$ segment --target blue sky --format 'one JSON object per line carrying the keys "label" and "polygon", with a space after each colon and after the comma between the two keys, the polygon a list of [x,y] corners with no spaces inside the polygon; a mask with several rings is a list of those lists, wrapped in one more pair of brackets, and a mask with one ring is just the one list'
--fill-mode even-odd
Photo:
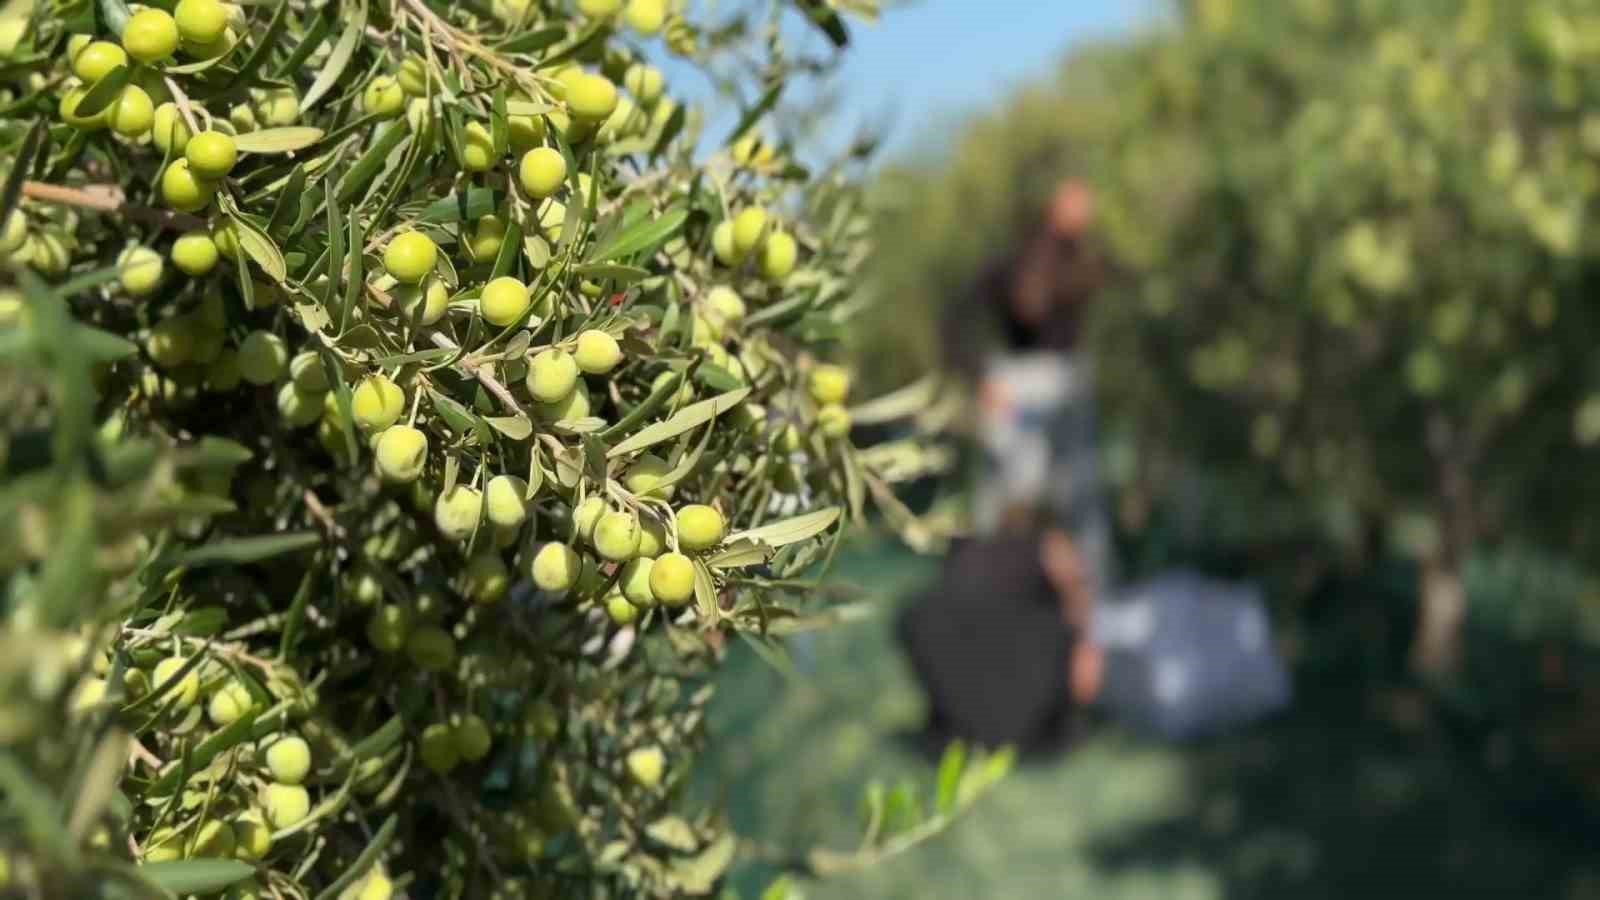
{"label": "blue sky", "polygon": [[845,70],[847,98],[843,127],[894,114],[890,151],[908,151],[913,140],[935,138],[930,126],[1001,99],[1014,87],[1046,72],[1074,42],[1124,32],[1149,16],[1153,0],[920,0],[904,7],[887,11],[876,27],[855,23],[853,40]]}
{"label": "blue sky", "polygon": [[[823,150],[841,149],[862,124],[892,123],[886,155],[942,149],[928,144],[943,134],[937,127],[1003,98],[1014,87],[1047,73],[1074,43],[1124,32],[1146,19],[1161,0],[911,0],[886,11],[875,26],[847,16],[852,36],[839,85],[844,103]],[[703,101],[711,86],[700,74],[655,46],[653,55],[666,72],[674,93],[693,102]],[[723,140],[737,118],[737,111],[720,104],[721,111],[708,122],[702,139],[711,147]],[[826,47],[825,39],[808,26],[798,25],[798,33],[818,47]]]}

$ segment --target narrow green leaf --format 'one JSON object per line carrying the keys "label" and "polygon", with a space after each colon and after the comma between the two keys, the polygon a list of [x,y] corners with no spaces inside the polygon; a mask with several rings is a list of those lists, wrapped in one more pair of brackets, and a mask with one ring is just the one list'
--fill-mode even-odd
{"label": "narrow green leaf", "polygon": [[637,267],[606,263],[586,263],[573,268],[574,273],[579,277],[598,281],[612,280],[621,283],[632,283],[650,277],[651,272]]}
{"label": "narrow green leaf", "polygon": [[647,248],[658,246],[678,233],[688,219],[688,210],[678,207],[667,211],[657,218],[642,222],[617,234],[590,255],[586,262],[599,263],[630,256]]}
{"label": "narrow green leaf", "polygon": [[254,867],[241,861],[228,859],[187,859],[143,864],[138,867],[139,874],[148,882],[173,895],[207,894],[218,892],[255,874]]}
{"label": "narrow green leaf", "polygon": [[784,82],[780,81],[768,88],[758,102],[743,114],[736,126],[724,142],[724,146],[731,145],[746,133],[758,120],[775,106],[782,94],[784,87]]}
{"label": "narrow green leaf", "polygon": [[560,42],[567,34],[567,29],[563,26],[553,26],[514,36],[496,47],[502,53],[529,53],[544,49]]}
{"label": "narrow green leaf", "polygon": [[120,35],[131,15],[131,11],[125,0],[97,0],[97,7],[99,12],[101,23],[109,34]]}
{"label": "narrow green leaf", "polygon": [[464,196],[452,193],[428,205],[422,212],[418,218],[420,222],[430,224],[443,224],[458,221],[473,221],[495,211],[499,202],[493,189],[474,187],[468,189]]}
{"label": "narrow green leaf", "polygon": [[772,558],[773,550],[769,546],[742,539],[734,541],[706,559],[707,565],[713,569],[734,568],[763,564]]}
{"label": "narrow green leaf", "polygon": [[962,742],[955,741],[949,744],[940,761],[937,778],[937,793],[936,808],[940,814],[947,815],[951,812],[954,806],[961,777],[966,761],[966,748]]}
{"label": "narrow green leaf", "polygon": [[23,184],[29,171],[47,136],[46,119],[40,118],[35,120],[22,142],[0,191],[0,224],[8,222],[12,212],[18,208]]}
{"label": "narrow green leaf", "polygon": [[786,519],[728,536],[728,542],[749,541],[776,548],[806,540],[828,529],[842,516],[842,508],[834,506]]}
{"label": "narrow green leaf", "polygon": [[121,94],[129,79],[130,71],[127,66],[120,65],[113,68],[95,83],[81,99],[75,113],[82,117],[93,116],[108,108]]}
{"label": "narrow green leaf", "polygon": [[343,873],[316,896],[315,900],[333,900],[346,888],[367,873],[378,861],[383,851],[391,841],[398,824],[398,816],[392,813],[385,821],[361,853]]}
{"label": "narrow green leaf", "polygon": [[119,729],[111,729],[101,737],[79,783],[67,829],[74,839],[81,841],[100,818],[114,796],[128,758],[129,736]]}
{"label": "narrow green leaf", "polygon": [[533,425],[529,419],[523,416],[514,416],[510,417],[485,417],[484,421],[497,431],[516,441],[525,440],[532,435]]}
{"label": "narrow green leaf", "polygon": [[647,427],[611,448],[607,457],[614,458],[630,454],[678,436],[712,420],[741,403],[750,394],[750,388],[746,387],[686,406],[667,420]]}
{"label": "narrow green leaf", "polygon": [[277,535],[268,535],[220,540],[194,549],[178,556],[177,564],[194,568],[199,568],[216,565],[239,565],[252,563],[317,546],[321,541],[321,535],[315,532],[306,531]]}
{"label": "narrow green leaf", "polygon": [[[220,754],[251,739],[254,724],[261,710],[251,710],[227,726],[212,732],[191,751],[188,769],[193,772],[202,769]],[[172,765],[155,783],[150,790],[153,795],[163,795],[174,789],[183,773],[183,766]]]}
{"label": "narrow green leaf", "polygon": [[324,131],[319,128],[303,126],[289,126],[263,129],[239,134],[234,139],[237,150],[242,153],[273,154],[292,152],[315,144],[323,137]]}
{"label": "narrow green leaf", "polygon": [[348,203],[364,190],[384,167],[390,155],[409,134],[409,125],[402,119],[390,123],[339,181],[334,194],[335,202]]}
{"label": "narrow green leaf", "polygon": [[285,617],[279,644],[279,657],[287,659],[292,654],[304,625],[305,611],[317,580],[317,566],[307,566]]}
{"label": "narrow green leaf", "polygon": [[[364,0],[357,5],[356,14],[351,17],[322,68],[302,99],[301,106],[303,111],[309,110],[338,83],[362,39],[367,25],[368,11],[367,4]],[[403,119],[398,125],[405,125]]]}

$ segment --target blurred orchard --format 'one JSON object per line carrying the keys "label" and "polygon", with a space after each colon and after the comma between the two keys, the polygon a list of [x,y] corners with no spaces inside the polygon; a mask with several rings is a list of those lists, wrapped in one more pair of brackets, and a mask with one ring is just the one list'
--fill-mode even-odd
{"label": "blurred orchard", "polygon": [[1592,516],[1600,480],[1589,475],[1600,439],[1600,373],[1594,358],[1600,193],[1600,4],[1575,0],[1193,0],[1133,38],[1076,51],[1053,78],[1026,88],[961,133],[950,156],[895,166],[876,188],[881,220],[880,323],[863,334],[868,382],[896,384],[940,362],[935,325],[940,309],[1033,226],[1062,176],[1085,177],[1098,191],[1097,236],[1116,274],[1094,309],[1091,337],[1125,550],[1149,562],[1204,558],[1240,574],[1273,580],[1287,615],[1284,640],[1304,658],[1329,653],[1328,585],[1344,585],[1336,614],[1356,623],[1351,654],[1386,652],[1389,676],[1422,678],[1449,709],[1487,728],[1509,727],[1514,742],[1600,800],[1594,715],[1600,708],[1599,536]]}

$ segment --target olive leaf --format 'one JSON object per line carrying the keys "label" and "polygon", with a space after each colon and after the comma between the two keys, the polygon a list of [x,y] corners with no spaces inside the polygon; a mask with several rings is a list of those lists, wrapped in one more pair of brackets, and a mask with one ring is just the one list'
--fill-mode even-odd
{"label": "olive leaf", "polygon": [[316,144],[324,135],[323,129],[303,126],[285,126],[258,130],[241,134],[234,139],[237,150],[243,153],[270,154],[286,153],[302,149]]}
{"label": "olive leaf", "polygon": [[666,420],[643,429],[612,447],[608,454],[610,458],[624,456],[674,438],[714,419],[741,403],[750,393],[750,388],[742,388],[685,407]]}

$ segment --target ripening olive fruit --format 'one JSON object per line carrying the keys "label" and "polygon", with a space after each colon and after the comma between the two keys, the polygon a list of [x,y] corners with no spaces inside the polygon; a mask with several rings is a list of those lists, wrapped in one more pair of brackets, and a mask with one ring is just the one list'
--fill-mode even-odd
{"label": "ripening olive fruit", "polygon": [[406,94],[415,97],[428,97],[431,80],[429,66],[424,58],[412,54],[402,61],[397,74],[398,83]]}
{"label": "ripening olive fruit", "polygon": [[385,375],[370,375],[358,383],[352,394],[351,400],[352,414],[357,425],[367,432],[381,432],[398,422],[405,412],[406,398],[402,389]]}
{"label": "ripening olive fruit", "polygon": [[254,699],[245,685],[236,680],[230,680],[221,686],[211,698],[207,707],[208,716],[213,723],[219,726],[227,726],[236,721],[253,707]]}
{"label": "ripening olive fruit", "polygon": [[631,751],[626,758],[626,765],[630,775],[636,783],[649,790],[659,786],[665,769],[665,755],[659,747],[652,746]]}
{"label": "ripening olive fruit", "polygon": [[590,73],[579,73],[570,80],[567,87],[567,107],[574,119],[590,123],[601,123],[616,110],[619,96],[614,84],[604,76]]}
{"label": "ripening olive fruit", "polygon": [[851,429],[851,420],[849,412],[840,404],[828,404],[819,408],[817,416],[817,427],[824,436],[830,438],[842,438],[847,436]]}
{"label": "ripening olive fruit", "polygon": [[179,29],[172,16],[163,9],[146,8],[132,15],[125,24],[121,36],[121,42],[128,55],[137,61],[148,64],[157,62],[171,56],[177,48],[179,41]]}
{"label": "ripening olive fruit", "polygon": [[204,821],[190,838],[188,844],[187,855],[192,857],[215,858],[225,858],[233,855],[236,849],[236,837],[230,824],[218,819],[209,819]]}
{"label": "ripening olive fruit", "polygon": [[69,708],[74,715],[83,715],[90,712],[104,701],[108,685],[105,679],[91,677],[83,680],[72,693],[69,703]]}
{"label": "ripening olive fruit", "polygon": [[474,533],[482,516],[483,508],[483,495],[478,490],[464,485],[456,485],[447,492],[441,493],[435,503],[434,512],[435,525],[444,536],[453,540],[464,541]]}
{"label": "ripening olive fruit", "polygon": [[279,388],[275,398],[278,411],[290,428],[305,428],[317,423],[323,412],[323,393],[309,393],[302,390],[292,381],[285,381]]}
{"label": "ripening olive fruit", "polygon": [[365,88],[362,97],[363,107],[367,113],[387,118],[397,117],[405,110],[406,98],[404,90],[392,75],[378,75],[371,79]]}
{"label": "ripening olive fruit", "polygon": [[714,508],[703,504],[691,504],[676,511],[677,530],[680,546],[688,550],[696,551],[709,549],[721,544],[725,531],[725,521],[721,513]]}
{"label": "ripening olive fruit", "polygon": [[276,829],[284,829],[295,825],[304,820],[310,811],[310,798],[306,788],[297,784],[293,785],[272,783],[265,786],[261,793],[260,802],[269,823]]}
{"label": "ripening olive fruit", "polygon": [[270,89],[257,103],[258,118],[268,127],[282,127],[290,125],[299,119],[300,111],[300,98],[293,88]]}
{"label": "ripening olive fruit", "polygon": [[591,401],[587,386],[580,381],[574,389],[561,399],[550,403],[539,402],[534,405],[535,416],[541,421],[550,422],[562,422],[585,418],[591,415]]}
{"label": "ripening olive fruit", "polygon": [[482,122],[472,121],[465,125],[461,139],[461,160],[463,168],[469,172],[480,173],[489,171],[497,160],[493,139],[490,131]]}
{"label": "ripening olive fruit", "polygon": [[463,571],[463,593],[470,601],[485,605],[496,603],[504,597],[509,590],[511,582],[509,570],[500,556],[492,551],[475,554],[468,562]]}
{"label": "ripening olive fruit", "polygon": [[353,900],[392,900],[393,894],[393,884],[389,877],[379,868],[375,868],[361,885]]}
{"label": "ripening olive fruit", "polygon": [[582,372],[593,375],[603,375],[612,371],[622,360],[623,355],[617,340],[605,331],[589,328],[578,335],[574,356],[576,364]]}
{"label": "ripening olive fruit", "polygon": [[92,41],[71,55],[73,73],[87,85],[93,85],[115,68],[128,65],[128,56],[121,46],[107,41]]}
{"label": "ripening olive fruit", "polygon": [[431,238],[419,231],[406,231],[391,239],[385,249],[384,264],[388,273],[399,281],[408,284],[416,284],[433,271],[437,262],[438,248]]}
{"label": "ripening olive fruit", "polygon": [[541,590],[552,593],[561,593],[570,589],[576,582],[582,566],[581,558],[570,546],[557,542],[546,543],[535,555],[531,565],[531,577]]}
{"label": "ripening olive fruit", "polygon": [[482,718],[474,714],[467,714],[452,724],[453,738],[461,758],[469,762],[478,762],[487,756],[492,746],[492,735],[487,725]]}
{"label": "ripening olive fruit", "polygon": [[590,18],[608,18],[614,16],[623,9],[624,0],[578,0],[577,7],[580,13]]}
{"label": "ripening olive fruit", "polygon": [[223,37],[228,21],[228,10],[220,0],[179,0],[174,10],[175,24],[181,40],[187,43],[202,45],[213,44]]}
{"label": "ripening olive fruit", "polygon": [[567,174],[567,164],[563,155],[557,150],[547,147],[535,147],[524,154],[519,165],[519,181],[525,192],[531,197],[538,199],[548,198],[556,193],[565,181]]}
{"label": "ripening olive fruit", "polygon": [[392,295],[398,307],[408,319],[415,318],[418,325],[431,326],[441,320],[447,311],[449,292],[442,278],[431,274],[420,284],[403,284],[396,287]]}
{"label": "ripening olive fruit", "polygon": [[88,89],[80,86],[72,88],[62,95],[58,108],[59,115],[65,123],[81,130],[94,130],[107,126],[107,111],[103,109],[92,115],[81,115],[77,112],[79,106],[88,94]]}
{"label": "ripening olive fruit", "polygon": [[765,210],[759,207],[751,207],[743,210],[735,218],[732,238],[735,250],[742,255],[750,253],[760,246],[766,235],[768,223],[768,216]]}
{"label": "ripening olive fruit", "polygon": [[411,626],[411,614],[404,606],[390,604],[379,607],[368,621],[366,635],[370,644],[379,651],[385,653],[395,653],[405,646]]}
{"label": "ripening olive fruit", "polygon": [[164,263],[160,254],[150,248],[141,246],[134,246],[126,249],[118,256],[119,282],[128,293],[135,296],[145,296],[160,287],[164,270]]}
{"label": "ripening olive fruit", "polygon": [[198,177],[214,180],[223,178],[230,173],[237,161],[238,153],[233,137],[220,131],[208,131],[193,135],[188,142],[184,152],[190,168]]}
{"label": "ripening olive fruit", "polygon": [[441,775],[450,772],[459,764],[460,754],[453,731],[446,723],[433,723],[424,728],[419,740],[419,755],[424,765],[430,770]]}
{"label": "ripening olive fruit", "polygon": [[605,596],[604,601],[607,612],[613,623],[619,626],[625,626],[633,624],[639,618],[639,609],[624,596],[620,592],[612,591]]}
{"label": "ripening olive fruit", "polygon": [[314,350],[305,350],[292,358],[289,365],[290,377],[297,388],[306,393],[321,395],[329,390],[330,384],[326,368],[320,354]]}
{"label": "ripening olive fruit", "polygon": [[719,285],[709,289],[703,301],[708,313],[707,318],[716,323],[726,325],[737,323],[743,319],[747,312],[746,304],[736,291],[726,286]]}
{"label": "ripening olive fruit", "polygon": [[21,247],[28,237],[28,221],[21,209],[14,209],[6,220],[3,229],[0,229],[0,253],[9,253]]}
{"label": "ripening olive fruit", "polygon": [[239,375],[246,381],[256,385],[270,384],[282,376],[287,367],[287,349],[282,339],[271,332],[259,330],[251,332],[241,343],[238,352]]}
{"label": "ripening olive fruit", "polygon": [[532,305],[528,287],[518,279],[510,276],[501,276],[489,282],[482,290],[479,300],[479,311],[486,322],[497,327],[507,327],[520,321]]}
{"label": "ripening olive fruit", "polygon": [[268,827],[261,812],[257,810],[251,809],[240,813],[233,820],[231,825],[235,838],[235,846],[234,855],[241,860],[250,861],[263,860],[272,848],[272,829]]}
{"label": "ripening olive fruit", "polygon": [[197,176],[192,170],[186,157],[173,160],[162,175],[161,184],[163,198],[168,205],[181,212],[197,212],[207,207],[217,190],[215,182]]}
{"label": "ripening olive fruit", "polygon": [[472,236],[466,243],[469,256],[476,262],[492,262],[500,252],[503,245],[507,228],[505,223],[498,215],[490,214],[482,217],[476,222]]}
{"label": "ripening olive fruit", "polygon": [[456,647],[454,638],[445,629],[432,625],[424,625],[414,630],[407,639],[406,646],[407,654],[411,661],[424,670],[435,672],[442,671],[454,665],[456,658]]}
{"label": "ripening olive fruit", "polygon": [[578,505],[574,511],[572,518],[577,538],[583,541],[592,543],[594,529],[599,520],[607,511],[606,504],[602,497],[595,495],[591,495]]}
{"label": "ripening olive fruit", "polygon": [[620,574],[618,585],[624,597],[635,606],[645,608],[655,605],[656,600],[650,585],[650,578],[654,563],[653,559],[640,557],[632,560],[625,564]]}
{"label": "ripening olive fruit", "polygon": [[658,33],[665,23],[667,12],[666,0],[629,0],[624,16],[625,20],[630,27],[641,34],[649,36]]}
{"label": "ripening olive fruit", "polygon": [[198,230],[185,233],[175,240],[170,254],[174,264],[178,269],[191,276],[202,276],[214,269],[219,260],[220,254],[214,241],[206,231]]}
{"label": "ripening olive fruit", "polygon": [[787,278],[794,270],[798,256],[798,247],[794,238],[785,231],[775,231],[768,237],[761,256],[761,270],[764,277],[771,281],[780,282]]}
{"label": "ripening olive fruit", "polygon": [[410,483],[420,478],[426,466],[428,451],[427,435],[414,427],[396,424],[380,432],[374,448],[376,472],[386,481],[397,483]]}
{"label": "ripening olive fruit", "polygon": [[[199,695],[200,683],[197,669],[192,669],[166,691],[160,701],[164,703],[172,703],[175,710],[183,710],[193,705]],[[163,659],[157,664],[152,672],[153,687],[161,690],[188,661],[182,657],[174,656]]]}
{"label": "ripening olive fruit", "polygon": [[639,105],[648,109],[655,106],[662,96],[664,88],[664,78],[660,69],[644,63],[636,63],[627,69],[624,76],[624,86],[635,98]]}
{"label": "ripening olive fruit", "polygon": [[735,223],[731,220],[725,220],[717,225],[713,232],[712,240],[714,253],[719,261],[724,265],[730,267],[736,266],[743,261],[747,254],[739,250],[735,243]]}
{"label": "ripening olive fruit", "polygon": [[508,135],[510,148],[514,155],[521,156],[541,145],[548,134],[543,118],[537,115],[509,115],[508,120]]}
{"label": "ripening olive fruit", "polygon": [[595,525],[592,542],[597,552],[605,559],[617,562],[630,560],[638,554],[641,529],[637,518],[631,513],[618,511],[604,514]]}
{"label": "ripening olive fruit", "polygon": [[526,379],[526,386],[532,396],[541,403],[554,403],[568,396],[578,384],[579,367],[572,355],[563,350],[552,348],[540,352],[531,361]]}
{"label": "ripening olive fruit", "polygon": [[841,366],[830,364],[822,364],[815,367],[810,374],[808,384],[810,395],[820,405],[841,404],[848,398],[851,380],[848,370]]}
{"label": "ripening olive fruit", "polygon": [[175,102],[168,101],[161,104],[154,110],[151,129],[153,142],[156,148],[164,154],[169,154],[176,157],[184,153],[192,133],[183,119]]}
{"label": "ripening olive fruit", "polygon": [[671,486],[658,490],[658,486],[672,470],[671,466],[662,458],[646,453],[631,465],[623,479],[624,486],[632,493],[641,497],[656,496],[667,498],[672,496],[673,490]]}
{"label": "ripening olive fruit", "polygon": [[651,387],[652,393],[663,389],[672,379],[680,379],[680,385],[670,402],[677,405],[681,405],[693,399],[693,388],[679,373],[669,370],[661,373],[652,380]]}
{"label": "ripening olive fruit", "polygon": [[184,839],[169,827],[164,827],[147,836],[142,845],[142,861],[148,863],[171,862],[182,858]]}
{"label": "ripening olive fruit", "polygon": [[647,517],[641,519],[641,530],[639,550],[639,556],[653,558],[658,556],[666,549],[666,530],[663,524]]}
{"label": "ripening olive fruit", "polygon": [[312,761],[310,746],[303,738],[296,735],[289,735],[275,741],[267,747],[264,756],[266,767],[274,781],[288,785],[297,785],[302,783],[310,772]]}
{"label": "ripening olive fruit", "polygon": [[508,475],[500,475],[491,479],[486,486],[485,497],[488,519],[496,525],[504,527],[518,527],[527,520],[526,481],[520,477]]}

